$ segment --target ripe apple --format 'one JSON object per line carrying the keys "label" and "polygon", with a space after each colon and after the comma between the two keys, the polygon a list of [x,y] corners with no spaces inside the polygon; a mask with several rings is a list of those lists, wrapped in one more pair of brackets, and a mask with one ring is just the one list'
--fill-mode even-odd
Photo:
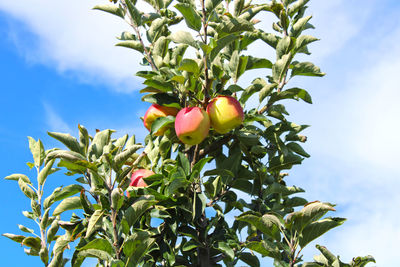
{"label": "ripe apple", "polygon": [[243,110],[240,104],[234,97],[228,96],[218,96],[210,101],[207,107],[207,112],[210,118],[211,125],[217,133],[223,134],[228,132],[242,124],[244,119],[244,115]]}
{"label": "ripe apple", "polygon": [[194,145],[198,144],[204,140],[208,134],[210,126],[210,120],[208,114],[202,108],[198,107],[187,107],[180,110],[176,116],[175,125],[175,130],[178,137],[183,143],[190,145]]}
{"label": "ripe apple", "polygon": [[[144,117],[144,125],[150,132],[152,123],[158,118],[161,117],[165,117],[169,115],[176,116],[177,112],[178,113],[179,109],[173,107],[169,107],[161,106],[157,104],[152,104],[148,109],[145,114]],[[163,127],[158,130],[158,131],[154,133],[154,135],[159,136],[163,135],[164,133],[168,128],[169,127]]]}
{"label": "ripe apple", "polygon": [[143,179],[156,173],[153,172],[153,171],[145,169],[139,169],[132,173],[131,179],[130,186],[139,187],[146,187],[147,185]]}

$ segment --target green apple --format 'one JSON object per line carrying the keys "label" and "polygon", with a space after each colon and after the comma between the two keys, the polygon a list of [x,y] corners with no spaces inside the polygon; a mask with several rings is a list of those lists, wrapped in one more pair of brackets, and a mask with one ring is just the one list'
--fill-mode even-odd
{"label": "green apple", "polygon": [[209,131],[210,125],[210,120],[208,114],[202,108],[198,107],[187,107],[180,110],[176,116],[175,123],[175,128],[176,134],[181,141],[186,144],[191,145],[195,145],[201,143],[207,136]]}
{"label": "green apple", "polygon": [[[173,107],[169,107],[161,106],[157,104],[152,104],[148,109],[145,114],[144,117],[144,125],[150,132],[152,123],[158,118],[161,117],[165,117],[170,115],[174,116],[178,113],[179,109]],[[157,132],[153,133],[154,135],[159,136],[163,135],[164,133],[168,128],[169,127],[161,127]]]}
{"label": "green apple", "polygon": [[207,107],[207,112],[210,118],[211,124],[215,131],[221,134],[227,133],[228,132],[242,124],[244,117],[243,109],[238,101],[234,97],[228,96],[218,96],[210,101]]}

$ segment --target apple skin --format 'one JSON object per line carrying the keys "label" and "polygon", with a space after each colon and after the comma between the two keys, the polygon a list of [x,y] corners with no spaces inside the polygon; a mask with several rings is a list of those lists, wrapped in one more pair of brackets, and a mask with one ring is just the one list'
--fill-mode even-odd
{"label": "apple skin", "polygon": [[207,107],[207,112],[210,118],[211,125],[217,133],[224,134],[228,132],[242,124],[244,117],[243,109],[238,101],[234,97],[228,96],[218,96],[210,101]]}
{"label": "apple skin", "polygon": [[180,110],[176,116],[175,124],[175,128],[176,134],[181,141],[186,144],[191,145],[195,145],[201,143],[207,136],[209,132],[210,124],[210,120],[208,115],[206,111],[199,107],[187,107]]}
{"label": "apple skin", "polygon": [[[157,118],[169,116],[169,115],[176,116],[179,110],[179,109],[173,107],[169,107],[161,106],[157,104],[152,104],[148,109],[145,114],[144,117],[144,125],[150,132],[151,130],[151,126],[152,124]],[[168,128],[169,127],[161,127],[157,132],[153,133],[154,135],[159,136],[163,135],[164,133]]]}
{"label": "apple skin", "polygon": [[156,173],[153,172],[153,171],[145,169],[139,169],[132,173],[131,179],[130,186],[139,187],[146,187],[147,185],[143,179]]}

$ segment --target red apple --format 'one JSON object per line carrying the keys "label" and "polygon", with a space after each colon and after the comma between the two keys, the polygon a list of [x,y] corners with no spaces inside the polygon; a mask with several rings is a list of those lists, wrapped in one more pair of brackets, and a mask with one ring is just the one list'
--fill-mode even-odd
{"label": "red apple", "polygon": [[207,136],[209,131],[210,126],[210,122],[208,114],[200,107],[188,107],[180,110],[176,117],[175,124],[175,130],[178,137],[183,143],[190,145],[194,145],[198,144],[204,140]]}
{"label": "red apple", "polygon": [[156,173],[153,172],[153,171],[145,169],[139,169],[132,173],[131,179],[130,186],[139,187],[146,187],[147,185],[143,179]]}
{"label": "red apple", "polygon": [[[157,104],[152,104],[148,109],[145,114],[144,117],[144,125],[150,132],[152,123],[158,118],[161,117],[165,117],[169,115],[176,116],[177,112],[178,113],[179,109],[173,107],[169,107],[161,106]],[[161,127],[157,132],[153,133],[154,135],[159,136],[163,135],[164,133],[168,128],[169,127]]]}
{"label": "red apple", "polygon": [[223,134],[228,132],[242,124],[244,119],[244,115],[243,110],[240,104],[234,97],[228,96],[218,96],[210,101],[207,107],[207,112],[210,118],[211,125],[217,133]]}

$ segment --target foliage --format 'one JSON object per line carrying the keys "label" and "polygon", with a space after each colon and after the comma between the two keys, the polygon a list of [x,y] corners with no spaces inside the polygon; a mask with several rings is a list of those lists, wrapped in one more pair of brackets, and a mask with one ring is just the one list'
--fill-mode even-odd
{"label": "foliage", "polygon": [[[80,266],[87,257],[97,258],[100,266],[222,266],[234,266],[240,261],[252,266],[260,266],[259,255],[273,258],[276,266],[363,266],[374,259],[370,257],[357,258],[350,264],[344,264],[323,247],[316,247],[323,253],[312,263],[302,263],[301,251],[308,244],[331,229],[342,224],[346,219],[324,216],[334,210],[334,205],[318,201],[311,202],[294,195],[305,191],[299,187],[286,185],[284,172],[299,164],[310,155],[301,147],[307,138],[300,133],[309,126],[289,122],[284,100],[302,100],[307,103],[313,103],[306,89],[285,87],[294,76],[324,76],[319,68],[310,62],[299,62],[294,59],[300,54],[309,54],[308,45],[318,39],[303,32],[314,27],[310,22],[311,16],[305,16],[308,0],[282,0],[258,4],[243,1],[200,0],[198,4],[191,0],[144,0],[153,9],[149,12],[134,0],[113,0],[114,4],[96,6],[95,8],[115,15],[127,21],[133,32],[122,32],[117,45],[135,50],[143,55],[143,69],[136,74],[144,80],[143,101],[180,109],[189,106],[207,107],[210,100],[219,95],[231,95],[239,100],[245,111],[245,119],[241,126],[225,134],[218,134],[213,129],[200,145],[188,146],[179,141],[172,126],[175,118],[171,116],[159,118],[152,124],[152,133],[165,126],[170,127],[163,136],[148,135],[143,145],[127,135],[114,139],[112,130],[98,131],[91,137],[85,127],[79,124],[79,139],[63,133],[48,133],[67,148],[45,150],[41,141],[28,138],[34,161],[28,165],[37,169],[37,187],[23,174],[12,174],[5,179],[17,181],[22,191],[31,201],[32,212],[23,212],[26,217],[39,223],[40,236],[20,224],[20,229],[30,235],[3,234],[9,238],[28,247],[24,252],[40,257],[45,266],[64,266],[68,260],[63,255],[72,242],[77,241],[71,260],[71,266]],[[57,188],[44,199],[44,185],[48,176],[60,169],[66,170],[66,175],[77,178],[72,185]],[[129,186],[131,172],[141,168],[153,170],[156,174],[145,178],[148,187],[140,188]],[[276,51],[275,61],[251,55],[250,45],[258,40]],[[264,69],[266,76],[256,78],[244,88],[238,84],[239,78],[252,69]],[[273,32],[267,32],[257,26],[261,15],[274,16]],[[64,211],[74,211],[69,220],[63,221]],[[256,109],[250,102],[258,95],[259,104]],[[187,30],[171,31],[175,24]],[[237,214],[233,222],[228,218]]]}

